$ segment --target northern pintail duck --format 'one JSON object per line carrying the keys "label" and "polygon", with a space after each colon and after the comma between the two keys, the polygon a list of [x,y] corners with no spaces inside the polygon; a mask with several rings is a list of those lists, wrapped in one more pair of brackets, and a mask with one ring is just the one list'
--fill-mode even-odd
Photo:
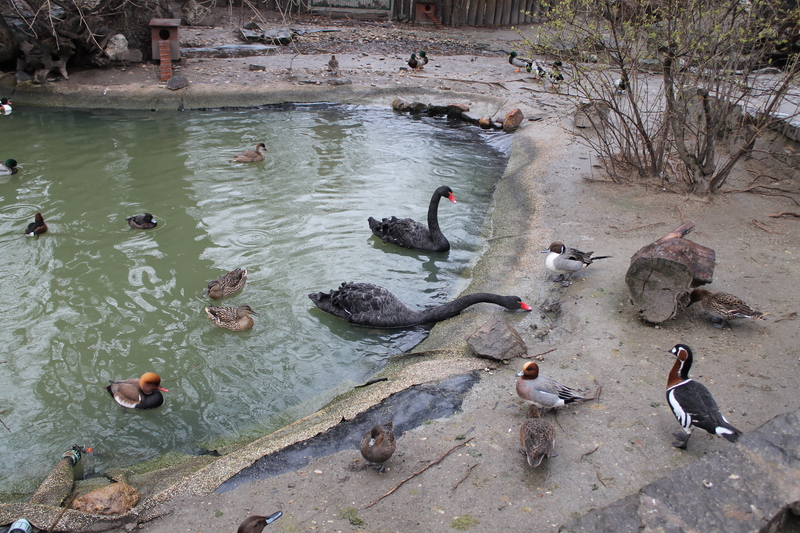
{"label": "northern pintail duck", "polygon": [[136,215],[131,217],[125,218],[130,227],[137,229],[151,229],[156,227],[158,223],[153,217],[153,215],[149,213],[146,213],[142,215]]}
{"label": "northern pintail duck", "polygon": [[574,273],[592,264],[594,261],[611,257],[612,256],[605,256],[591,257],[594,252],[583,252],[574,248],[566,247],[562,242],[554,241],[547,250],[543,250],[542,253],[547,253],[545,264],[549,270],[558,274],[552,277],[553,281],[561,281],[565,286],[569,286],[569,277]]}
{"label": "northern pintail duck", "polygon": [[238,268],[221,276],[215,280],[209,282],[208,286],[203,295],[215,299],[220,299],[230,295],[242,289],[246,282],[247,270]]}
{"label": "northern pintail duck", "polygon": [[390,420],[381,425],[375,424],[363,437],[360,444],[360,450],[363,457],[369,462],[369,466],[375,467],[379,473],[383,473],[386,469],[383,464],[392,456],[395,451],[396,447],[395,437],[393,429],[393,421]]}
{"label": "northern pintail duck", "polygon": [[455,316],[468,307],[481,302],[493,303],[509,310],[521,310],[530,311],[531,307],[516,296],[505,296],[489,293],[474,293],[459,297],[449,302],[420,310],[412,310],[397,298],[393,293],[382,287],[368,283],[359,283],[345,282],[337,289],[326,293],[320,292],[307,295],[317,307],[322,310],[355,325],[385,328],[405,327],[435,323]]}
{"label": "northern pintail duck", "polygon": [[519,57],[516,51],[510,51],[508,58],[508,62],[513,66],[517,67],[516,72],[520,72],[524,68],[529,71],[530,71],[533,61],[525,58]]}
{"label": "northern pintail duck", "polygon": [[6,98],[2,98],[1,100],[0,98],[0,109],[2,109],[2,114],[6,115],[10,114],[12,112],[12,108],[11,106],[12,102]]}
{"label": "northern pintail duck", "polygon": [[600,392],[600,387],[593,397],[585,397],[573,389],[555,380],[540,374],[538,363],[529,360],[523,366],[522,371],[517,373],[516,390],[519,397],[543,408],[557,408],[574,402],[598,399]]}
{"label": "northern pintail duck", "polygon": [[337,73],[339,69],[339,63],[335,55],[331,55],[331,59],[329,61],[327,65],[330,72],[335,73]]}
{"label": "northern pintail duck", "polygon": [[537,60],[532,60],[532,65],[530,66],[529,71],[536,70],[536,75],[540,81],[547,78],[547,71],[542,67],[541,63]]}
{"label": "northern pintail duck", "polygon": [[225,328],[235,331],[244,331],[249,329],[254,325],[254,321],[250,315],[258,315],[247,305],[241,305],[237,307],[231,307],[209,306],[204,308],[207,315],[217,327]]}
{"label": "northern pintail duck", "polygon": [[406,62],[410,68],[415,70],[419,67],[419,62],[417,58],[416,53],[412,53],[410,57]]}
{"label": "northern pintail duck", "polygon": [[279,511],[267,516],[254,515],[247,518],[241,523],[237,530],[237,533],[261,533],[266,526],[275,521],[282,516],[282,512]]}
{"label": "northern pintail duck", "polygon": [[137,379],[131,379],[120,381],[111,381],[105,388],[118,404],[124,407],[136,409],[149,409],[159,407],[165,402],[161,392],[168,392],[168,390],[160,386],[161,382],[161,378],[155,373],[151,372],[147,372]]}
{"label": "northern pintail duck", "polygon": [[557,455],[553,452],[555,443],[556,433],[555,427],[548,421],[542,419],[538,407],[534,404],[529,406],[528,417],[522,425],[520,429],[520,451],[526,455],[528,463],[531,467],[535,468],[539,466],[545,457],[553,457]]}
{"label": "northern pintail duck", "polygon": [[4,163],[0,161],[0,175],[15,175],[18,171],[17,167],[18,163],[15,159],[8,158]]}
{"label": "northern pintail duck", "polygon": [[246,150],[237,155],[230,160],[232,162],[254,162],[263,161],[265,158],[264,150],[266,149],[265,143],[260,142],[256,145],[255,150]]}
{"label": "northern pintail duck", "polygon": [[691,293],[689,306],[696,302],[700,301],[703,308],[711,317],[712,323],[715,327],[720,328],[724,327],[726,321],[735,319],[746,318],[765,320],[762,312],[753,309],[738,297],[724,292],[718,292],[714,293],[704,289],[694,289]]}
{"label": "northern pintail duck", "polygon": [[677,440],[672,446],[685,449],[694,427],[698,427],[705,430],[709,433],[720,436],[731,442],[736,442],[741,432],[730,424],[721,413],[709,390],[702,384],[687,377],[693,361],[693,355],[691,349],[683,344],[678,344],[669,351],[677,357],[668,377],[666,393],[668,403],[685,433],[674,433]]}
{"label": "northern pintail duck", "polygon": [[564,81],[564,77],[561,71],[562,62],[558,60],[553,63],[550,71],[548,74],[552,85],[557,86]]}
{"label": "northern pintail duck", "polygon": [[36,213],[34,222],[31,222],[27,227],[25,232],[25,236],[38,238],[42,234],[48,232],[48,227],[43,218],[41,213]]}
{"label": "northern pintail duck", "polygon": [[452,202],[457,203],[450,186],[440,186],[433,193],[429,203],[427,218],[427,226],[410,218],[398,219],[397,217],[385,218],[379,221],[372,217],[368,217],[368,224],[373,234],[386,243],[410,249],[431,252],[444,252],[450,250],[450,243],[441,231],[438,221],[438,210],[440,199],[445,198]]}
{"label": "northern pintail duck", "polygon": [[429,59],[426,51],[420,51],[418,55],[418,67],[419,69],[423,69],[425,65],[427,65],[429,61]]}

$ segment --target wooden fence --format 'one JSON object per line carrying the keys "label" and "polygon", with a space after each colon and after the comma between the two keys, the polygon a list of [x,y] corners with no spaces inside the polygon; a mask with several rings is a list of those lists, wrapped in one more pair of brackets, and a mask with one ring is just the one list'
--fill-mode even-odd
{"label": "wooden fence", "polygon": [[[499,26],[529,24],[536,21],[534,14],[538,14],[540,7],[540,0],[438,0],[433,3],[435,16],[444,26]],[[424,20],[417,20],[416,13],[417,0],[395,0],[394,12],[396,17],[405,14],[418,23],[431,22]]]}

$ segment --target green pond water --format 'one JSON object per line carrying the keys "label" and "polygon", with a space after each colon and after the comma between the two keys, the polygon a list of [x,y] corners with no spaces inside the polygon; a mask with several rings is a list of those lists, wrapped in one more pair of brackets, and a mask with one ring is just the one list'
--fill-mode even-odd
{"label": "green pond water", "polygon": [[[420,119],[362,107],[315,105],[267,109],[152,112],[49,110],[16,106],[12,115],[0,117],[0,159],[17,158],[22,172],[0,179],[0,279],[4,299],[0,311],[0,418],[8,429],[0,426],[0,492],[31,492],[73,443],[96,447],[84,460],[85,475],[97,475],[108,468],[133,464],[172,451],[195,453],[268,432],[315,411],[337,393],[362,382],[381,369],[390,355],[409,349],[425,337],[427,329],[381,330],[353,327],[314,308],[306,294],[336,288],[342,281],[365,281],[385,286],[414,308],[450,300],[464,288],[469,269],[486,245],[485,218],[495,185],[505,166],[511,137],[437,119]],[[366,218],[396,215],[425,221],[430,195],[442,183],[451,186],[459,203],[441,202],[440,223],[453,248],[446,254],[424,254],[384,245],[371,235]],[[124,410],[103,390],[108,381],[138,377],[147,370],[159,373],[168,389],[165,405],[153,411]],[[214,327],[202,309],[210,303],[229,306],[248,304],[257,312],[253,329],[238,333]],[[248,284],[241,292],[215,303],[201,295],[209,281],[236,267],[248,268]],[[261,141],[268,146],[267,161],[245,165],[227,162],[233,155]],[[125,217],[152,212],[159,227],[146,231],[129,229]],[[50,231],[36,240],[22,234],[36,212],[42,212]]]}

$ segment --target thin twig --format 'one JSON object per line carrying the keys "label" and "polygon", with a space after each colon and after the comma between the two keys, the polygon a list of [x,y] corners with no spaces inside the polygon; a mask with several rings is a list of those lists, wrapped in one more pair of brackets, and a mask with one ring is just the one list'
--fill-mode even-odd
{"label": "thin twig", "polygon": [[[480,83],[500,87],[506,90],[508,90],[504,85],[498,82],[490,82],[479,80],[470,80],[454,78],[437,77],[436,79],[446,81],[460,82],[465,83]],[[428,79],[430,76],[414,75],[410,75],[407,77],[418,78],[423,78]]]}
{"label": "thin twig", "polygon": [[752,222],[759,228],[767,232],[767,233],[776,234],[784,234],[781,232],[773,231],[764,226],[754,219],[752,219]]}
{"label": "thin twig", "polygon": [[[0,419],[0,424],[2,424],[9,432],[11,431],[9,427]],[[0,412],[0,414],[1,414],[5,413],[5,409],[4,411]]]}
{"label": "thin twig", "polygon": [[469,466],[467,473],[451,488],[451,491],[455,491],[458,486],[468,477],[473,469],[477,466],[478,466],[478,463]]}
{"label": "thin twig", "polygon": [[797,316],[798,312],[794,311],[780,317],[780,318],[775,320],[774,322],[778,322],[784,320],[791,319]]}
{"label": "thin twig", "polygon": [[474,437],[470,437],[470,438],[461,443],[458,444],[449,450],[437,460],[428,464],[428,465],[403,480],[397,485],[378,499],[360,509],[361,510],[367,509],[373,506],[396,491],[404,484],[408,481],[419,475],[429,468],[439,463],[447,457],[452,452],[456,449],[465,445],[474,439]]}
{"label": "thin twig", "polygon": [[626,230],[618,230],[622,233],[625,234],[629,232],[650,227],[664,225],[667,223],[661,222],[655,222],[657,223],[653,223],[640,226],[636,227]]}
{"label": "thin twig", "polygon": [[599,472],[596,472],[596,476],[598,480],[604,487],[608,487],[608,486],[603,480],[600,476]]}
{"label": "thin twig", "polygon": [[541,356],[552,352],[556,350],[558,348],[553,348],[543,352],[533,355],[529,355],[523,356],[520,358],[536,358],[541,361]]}
{"label": "thin twig", "polygon": [[596,447],[591,450],[582,454],[581,456],[581,460],[585,457],[595,452],[599,449],[600,445],[598,444]]}
{"label": "thin twig", "polygon": [[783,216],[789,216],[793,217],[800,218],[800,213],[788,212],[779,212],[781,213],[767,215],[768,217],[775,218],[779,218]]}
{"label": "thin twig", "polygon": [[676,208],[680,214],[680,219],[683,220],[685,219],[685,215],[683,211],[681,210],[680,206],[676,205]]}

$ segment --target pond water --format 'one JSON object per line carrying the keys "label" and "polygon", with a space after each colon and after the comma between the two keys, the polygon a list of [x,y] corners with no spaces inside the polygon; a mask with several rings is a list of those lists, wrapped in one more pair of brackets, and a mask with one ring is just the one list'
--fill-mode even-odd
{"label": "pond water", "polygon": [[[317,410],[337,393],[362,382],[381,369],[390,355],[409,349],[425,337],[427,329],[380,330],[352,327],[314,308],[306,294],[336,288],[342,281],[365,281],[385,286],[414,308],[447,301],[463,290],[470,268],[486,245],[485,218],[497,180],[504,170],[511,137],[437,119],[416,119],[380,109],[314,104],[268,109],[151,112],[18,109],[0,120],[0,159],[17,158],[22,172],[0,179],[0,276],[5,300],[0,309],[0,416],[2,420],[0,492],[31,492],[73,442],[96,448],[83,462],[86,476],[146,460],[171,451],[195,453],[266,433]],[[446,254],[424,254],[387,246],[371,236],[366,218],[396,215],[424,221],[432,190],[443,184],[451,186],[459,203],[441,202],[440,223],[453,248]],[[164,407],[147,411],[122,409],[104,390],[107,381],[137,377],[148,370],[158,372],[168,390]],[[251,331],[235,332],[214,327],[202,309],[210,303],[229,306],[248,304],[258,313]],[[248,284],[238,293],[215,303],[202,296],[208,281],[236,267],[248,269]],[[227,162],[233,155],[261,141],[269,147],[265,162],[243,164]],[[154,230],[132,230],[124,218],[150,211],[159,223]],[[42,212],[50,231],[36,240],[22,235],[36,212]]]}

